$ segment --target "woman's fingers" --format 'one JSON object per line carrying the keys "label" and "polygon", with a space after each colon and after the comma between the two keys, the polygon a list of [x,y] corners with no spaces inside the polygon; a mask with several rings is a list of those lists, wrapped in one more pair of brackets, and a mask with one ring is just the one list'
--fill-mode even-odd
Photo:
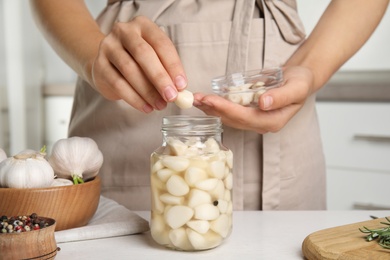
{"label": "woman's fingers", "polygon": [[294,104],[303,104],[308,96],[310,95],[313,81],[313,75],[311,71],[305,68],[301,67],[291,67],[284,69],[284,84],[280,87],[272,89],[263,94],[259,100],[259,108],[265,111],[268,111],[278,109]]}
{"label": "woman's fingers", "polygon": [[95,62],[95,66],[98,66],[95,70],[98,74],[102,73],[106,76],[102,77],[94,77],[95,82],[98,87],[98,91],[106,98],[110,100],[117,100],[121,99],[136,109],[143,112],[148,113],[152,112],[154,108],[149,103],[144,100],[140,94],[135,91],[135,90],[126,79],[122,77],[119,71],[110,63],[106,60],[101,60],[100,63]]}
{"label": "woman's fingers", "polygon": [[236,104],[221,97],[214,95],[205,95],[197,92],[194,96],[195,100],[194,105],[208,115],[218,116],[221,117],[223,124],[239,129],[249,130],[253,130],[260,133],[265,133],[269,131],[267,128],[267,120],[266,116],[260,116],[261,113],[265,115],[268,113],[255,108],[251,108]]}
{"label": "woman's fingers", "polygon": [[111,33],[104,38],[100,45],[99,53],[93,65],[93,78],[96,89],[105,97],[113,100],[122,99],[140,111],[149,112],[154,109],[160,110],[165,108],[168,102],[172,102],[177,98],[178,90],[184,89],[187,84],[185,73],[179,57],[173,44],[164,32],[155,24],[145,17],[137,17],[127,23],[118,23],[114,25]]}
{"label": "woman's fingers", "polygon": [[183,89],[186,85],[186,80],[183,68],[175,47],[166,34],[155,24],[148,19],[142,16],[140,17],[136,17],[132,22],[139,26],[134,26],[130,23],[125,24],[125,26],[132,26],[127,30],[133,30],[137,33],[139,33],[141,37],[128,38],[125,34],[121,34],[122,39],[121,40],[125,48],[141,68],[145,75],[152,84],[166,101],[170,102],[175,100],[177,96],[177,89]]}
{"label": "woman's fingers", "polygon": [[259,133],[276,132],[282,129],[289,121],[302,107],[306,99],[312,92],[313,76],[310,70],[302,67],[289,67],[284,70],[284,77],[285,81],[284,85],[278,88],[271,89],[261,96],[259,100],[259,107],[246,107],[236,104],[218,96],[212,95],[205,95],[198,93],[195,96],[195,100],[194,105],[206,113],[206,114],[220,116],[225,124],[235,128],[255,131]]}

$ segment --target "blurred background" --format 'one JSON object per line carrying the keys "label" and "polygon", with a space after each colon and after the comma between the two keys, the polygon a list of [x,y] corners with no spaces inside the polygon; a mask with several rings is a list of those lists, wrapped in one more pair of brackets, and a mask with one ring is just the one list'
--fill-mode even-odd
{"label": "blurred background", "polygon": [[[351,59],[342,68],[318,94],[317,104],[327,165],[328,183],[328,206],[329,210],[360,209],[390,209],[390,190],[388,186],[390,181],[390,17],[389,9],[374,34],[361,50]],[[56,54],[45,41],[33,22],[28,1],[0,0],[0,147],[11,155],[27,148],[39,150],[43,144],[47,145],[49,150],[55,141],[66,137],[72,103],[76,75]],[[309,34],[330,0],[298,0],[298,8],[308,35]],[[85,0],[95,18],[106,4],[107,0]]]}

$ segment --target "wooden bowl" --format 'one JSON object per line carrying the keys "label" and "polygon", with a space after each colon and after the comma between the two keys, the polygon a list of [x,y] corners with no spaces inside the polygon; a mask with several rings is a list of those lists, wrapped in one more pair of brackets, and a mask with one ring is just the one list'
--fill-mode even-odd
{"label": "wooden bowl", "polygon": [[79,227],[86,225],[96,212],[99,203],[100,193],[100,179],[97,175],[93,180],[80,184],[67,186],[63,186],[43,188],[19,189],[15,188],[0,188],[0,215],[10,216],[29,215],[35,213],[39,216],[44,216],[49,218],[53,218],[56,222],[56,231]]}
{"label": "wooden bowl", "polygon": [[38,230],[34,230],[26,232],[16,233],[6,233],[4,234],[0,233],[0,259],[52,259],[56,256],[58,249],[55,239],[54,233],[56,224],[55,220],[50,218],[39,217],[39,219],[43,220],[49,224],[49,226]]}

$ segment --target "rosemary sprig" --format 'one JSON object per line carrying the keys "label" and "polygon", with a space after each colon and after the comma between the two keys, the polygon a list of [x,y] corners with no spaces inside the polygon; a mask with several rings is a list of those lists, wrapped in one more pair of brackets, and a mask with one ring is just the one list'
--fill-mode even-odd
{"label": "rosemary sprig", "polygon": [[386,217],[385,217],[388,222],[379,222],[382,224],[387,225],[387,227],[385,227],[377,229],[370,229],[366,227],[363,227],[363,229],[359,228],[359,230],[363,233],[369,234],[365,237],[367,241],[372,241],[376,239],[378,240],[378,244],[384,248],[386,249],[390,249],[390,218]]}

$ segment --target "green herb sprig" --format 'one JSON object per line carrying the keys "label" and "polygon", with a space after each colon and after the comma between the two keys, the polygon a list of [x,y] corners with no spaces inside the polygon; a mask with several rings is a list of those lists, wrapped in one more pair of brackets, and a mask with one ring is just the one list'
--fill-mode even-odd
{"label": "green herb sprig", "polygon": [[386,249],[390,249],[390,218],[386,217],[385,217],[388,222],[379,222],[382,224],[387,225],[387,227],[385,227],[377,229],[370,229],[366,227],[363,227],[363,229],[359,228],[359,230],[363,233],[369,234],[365,237],[368,242],[372,241],[376,239],[378,240],[379,245]]}

